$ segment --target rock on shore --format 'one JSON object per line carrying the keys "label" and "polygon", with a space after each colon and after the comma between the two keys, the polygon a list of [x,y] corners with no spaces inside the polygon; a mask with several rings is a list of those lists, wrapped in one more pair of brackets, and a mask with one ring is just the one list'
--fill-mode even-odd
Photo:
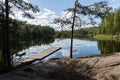
{"label": "rock on shore", "polygon": [[80,58],[72,59],[66,58],[62,58],[54,60],[49,60],[41,62],[37,64],[34,64],[28,65],[24,67],[17,69],[12,72],[7,73],[2,75],[0,75],[0,80],[120,80],[120,53],[115,53],[115,54],[99,56],[84,57]]}

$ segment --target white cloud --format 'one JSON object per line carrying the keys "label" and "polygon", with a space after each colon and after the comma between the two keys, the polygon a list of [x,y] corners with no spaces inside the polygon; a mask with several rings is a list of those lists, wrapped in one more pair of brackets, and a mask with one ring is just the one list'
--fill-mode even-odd
{"label": "white cloud", "polygon": [[38,13],[34,15],[36,18],[43,19],[53,19],[57,17],[55,12],[47,9],[45,8],[43,11],[43,12]]}
{"label": "white cloud", "polygon": [[22,1],[28,2],[28,0],[24,0]]}
{"label": "white cloud", "polygon": [[116,2],[118,0],[107,0],[111,2]]}
{"label": "white cloud", "polygon": [[[61,12],[61,15],[59,16],[57,16],[56,12],[53,11],[45,8],[39,12],[35,13],[31,12],[33,11],[27,11],[36,17],[34,18],[36,19],[30,19],[23,17],[22,16],[23,12],[21,11],[19,11],[15,9],[13,9],[15,16],[9,15],[14,19],[18,19],[19,20],[26,21],[31,24],[40,25],[44,26],[48,25],[48,26],[52,27],[57,30],[62,30],[60,29],[65,30],[71,30],[71,25],[67,25],[63,27],[60,26],[62,25],[54,24],[53,21],[55,18],[61,18],[66,17],[67,19],[71,18],[72,14],[72,13],[69,12],[69,13],[66,11]],[[75,29],[77,29],[76,27]],[[64,15],[66,16],[63,16]]]}
{"label": "white cloud", "polygon": [[21,21],[26,21],[31,24],[40,25],[44,26],[47,25],[52,27],[56,29],[58,29],[58,25],[54,24],[53,21],[54,19],[58,17],[55,12],[45,8],[44,10],[43,8],[43,11],[35,13],[31,12],[33,11],[27,11],[30,13],[36,18],[34,19],[30,19],[23,17],[22,16],[23,12],[22,11],[18,11],[14,10],[14,14],[16,14],[14,16],[10,15],[10,17],[12,17],[14,19],[23,20]]}

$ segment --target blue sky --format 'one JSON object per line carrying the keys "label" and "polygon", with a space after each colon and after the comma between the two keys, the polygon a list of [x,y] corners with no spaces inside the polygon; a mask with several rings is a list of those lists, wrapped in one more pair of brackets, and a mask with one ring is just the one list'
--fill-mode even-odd
{"label": "blue sky", "polygon": [[[17,12],[19,11],[14,12],[17,14],[13,17],[13,16],[11,17],[21,20],[26,21],[31,24],[42,25],[48,25],[56,29],[60,29],[58,26],[60,25],[54,24],[52,23],[54,19],[60,17],[63,13],[65,9],[73,7],[74,5],[75,0],[23,0],[29,2],[35,5],[39,6],[40,12],[36,13],[32,13],[30,10],[29,12],[35,16],[35,19],[30,19],[24,18],[21,16],[22,12],[21,11]],[[107,1],[109,2],[109,6],[114,7],[112,8],[116,8],[120,7],[120,0],[105,0],[103,1]],[[80,4],[84,5],[88,5],[93,3],[102,1],[104,0],[79,0]],[[71,16],[71,14],[68,14],[68,16]]]}
{"label": "blue sky", "polygon": [[[73,7],[75,0],[29,0],[29,2],[35,5],[38,5],[40,9],[42,9],[46,8],[50,10],[54,11],[58,14],[59,14],[64,10],[68,8]],[[93,3],[102,1],[104,0],[79,0],[80,4],[84,5],[88,5]],[[120,5],[120,0],[105,0],[103,1],[108,1],[109,5],[115,7],[113,8],[119,7],[120,7],[119,3]]]}

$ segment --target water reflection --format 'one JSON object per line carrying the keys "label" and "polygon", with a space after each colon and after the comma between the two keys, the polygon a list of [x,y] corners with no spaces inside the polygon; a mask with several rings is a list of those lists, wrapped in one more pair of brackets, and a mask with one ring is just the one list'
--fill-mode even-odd
{"label": "water reflection", "polygon": [[[76,57],[84,56],[93,55],[100,54],[100,50],[99,50],[97,41],[82,40],[78,39],[74,39],[73,42],[73,58],[78,58]],[[59,44],[62,48],[62,49],[55,53],[46,58],[47,59],[51,58],[64,57],[70,57],[70,39],[62,39],[64,40],[60,40],[59,42],[55,42],[52,44]]]}
{"label": "water reflection", "polygon": [[[120,52],[120,42],[118,41],[114,41],[100,40],[96,41],[92,40],[94,41],[86,40],[74,39],[73,54],[73,58],[81,57],[82,56],[97,55],[104,54],[108,54],[116,52]],[[63,39],[65,40],[60,40],[59,43],[61,43],[62,49],[54,54],[53,54],[45,59],[54,58],[66,56],[64,57],[70,57],[70,39]]]}
{"label": "water reflection", "polygon": [[[33,41],[34,40],[24,41],[18,41],[11,43],[13,44],[11,48],[13,55],[15,63],[16,62],[22,60],[23,60],[34,54],[37,54],[38,52],[42,52],[42,51],[54,46],[55,47],[62,47],[62,49],[49,56],[46,58],[45,59],[55,58],[64,57],[70,57],[70,41],[72,40],[68,39],[55,39],[55,40],[51,38],[49,39],[45,39]],[[76,58],[81,56],[96,55],[105,54],[117,52],[120,52],[120,42],[118,41],[106,41],[98,40],[100,41],[90,40],[86,40],[74,39],[73,42],[73,58]],[[0,50],[0,58],[2,54],[2,53]],[[0,59],[1,61],[1,57]]]}
{"label": "water reflection", "polygon": [[[25,53],[27,52],[21,52],[24,51],[26,49],[27,49],[32,46],[40,46],[44,44],[45,45],[47,45],[53,42],[54,42],[54,38],[44,38],[46,39],[36,40],[28,40],[24,41],[18,40],[11,40],[11,42],[9,43],[11,43],[10,47],[11,49],[11,53],[13,56],[13,63],[16,59],[18,61],[26,58],[26,55],[30,52]],[[1,59],[3,58],[2,53],[2,45],[0,45],[0,66],[4,64],[3,60]],[[30,51],[30,50],[29,49],[29,51]],[[19,52],[20,52],[20,53],[19,54]],[[36,52],[35,51],[35,53],[36,53]]]}
{"label": "water reflection", "polygon": [[108,40],[98,40],[98,46],[101,52],[101,54],[105,54],[117,52],[120,52],[120,41],[116,41]]}
{"label": "water reflection", "polygon": [[38,45],[41,46],[42,44],[47,45],[53,42],[54,42],[54,38],[48,38],[39,40],[34,40],[20,41],[12,41],[11,44],[12,44],[11,47],[11,51],[13,54],[24,49],[29,48],[29,47]]}

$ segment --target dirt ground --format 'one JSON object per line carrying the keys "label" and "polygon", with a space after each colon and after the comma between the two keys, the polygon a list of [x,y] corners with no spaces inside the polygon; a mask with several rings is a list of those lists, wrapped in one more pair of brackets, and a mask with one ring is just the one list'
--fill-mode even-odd
{"label": "dirt ground", "polygon": [[105,56],[106,55],[100,56],[93,56],[78,58],[75,59],[63,58],[53,60],[49,60],[41,62],[37,64],[26,65],[25,67],[22,67],[14,70],[14,71],[1,75],[0,76],[0,80],[120,80],[120,53],[116,53],[114,54],[113,54]]}

